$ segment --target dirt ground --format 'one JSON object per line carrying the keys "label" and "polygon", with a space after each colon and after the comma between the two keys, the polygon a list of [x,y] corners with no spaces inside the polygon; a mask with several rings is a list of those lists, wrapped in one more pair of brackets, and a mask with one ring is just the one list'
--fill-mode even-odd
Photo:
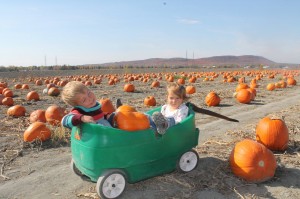
{"label": "dirt ground", "polygon": [[[202,77],[196,80],[196,93],[190,96],[190,101],[199,106],[239,120],[240,122],[236,123],[201,114],[196,114],[196,125],[200,132],[197,149],[200,159],[197,169],[185,174],[175,171],[171,173],[149,179],[133,184],[128,184],[122,198],[126,199],[181,198],[283,198],[295,199],[300,197],[300,96],[299,76],[295,77],[299,85],[268,91],[264,88],[270,82],[277,82],[283,76],[279,74],[273,79],[264,76],[258,83],[257,96],[250,104],[240,104],[232,97],[237,83],[223,83],[222,74],[213,81],[204,82]],[[60,97],[53,97],[41,94],[46,85],[38,86],[28,81],[28,77],[45,77],[58,74],[62,79],[72,75],[82,75],[89,74],[98,75],[106,73],[116,73],[121,77],[125,72],[129,73],[133,71],[85,71],[42,72],[0,73],[0,81],[6,81],[14,92],[14,98],[15,104],[22,104],[27,110],[26,117],[17,118],[7,117],[6,112],[8,107],[0,105],[0,167],[1,171],[0,182],[0,199],[9,198],[27,199],[44,198],[55,199],[98,198],[95,189],[95,184],[74,174],[70,168],[71,153],[68,129],[65,137],[58,140],[50,140],[43,143],[23,143],[23,133],[29,125],[29,113],[36,109],[45,109],[53,103],[69,109],[61,100]],[[229,155],[235,143],[246,138],[255,139],[255,128],[258,121],[268,115],[276,115],[284,119],[289,129],[289,146],[285,152],[274,152],[278,164],[274,178],[264,183],[248,183],[233,175],[228,164]],[[156,97],[158,107],[165,103],[165,90],[166,82],[162,79],[160,88],[151,88],[150,85],[154,79],[146,83],[137,80],[133,82],[137,91],[133,93],[123,93],[124,80],[112,86],[107,85],[107,79],[103,78],[102,84],[90,86],[98,98],[109,97],[114,103],[117,98],[121,98],[124,103],[134,105],[140,111],[146,111],[154,108],[143,106],[143,99],[150,94]],[[30,88],[39,92],[41,100],[36,102],[29,102],[25,100],[28,90],[17,90],[13,87],[18,82],[22,83],[26,82]],[[222,100],[220,105],[216,107],[206,107],[204,100],[206,95],[213,90],[218,93]],[[183,71],[186,73],[203,72],[199,70],[192,69]],[[246,76],[246,81],[248,84],[253,77]],[[172,70],[178,74],[184,70]],[[51,127],[53,131],[57,131],[59,127]],[[145,72],[158,73],[157,68],[157,70]],[[137,73],[141,73],[146,71],[135,71]]]}

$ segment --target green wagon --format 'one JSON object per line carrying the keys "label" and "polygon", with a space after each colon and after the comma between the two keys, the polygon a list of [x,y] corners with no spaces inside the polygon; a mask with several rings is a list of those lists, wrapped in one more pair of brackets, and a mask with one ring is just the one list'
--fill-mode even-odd
{"label": "green wagon", "polygon": [[[97,182],[96,188],[97,192],[101,198],[117,198],[125,191],[126,183],[134,183],[142,180],[174,171],[176,168],[183,172],[188,172],[192,170],[197,166],[199,159],[197,152],[192,149],[198,145],[199,130],[195,125],[195,113],[191,108],[189,115],[180,123],[168,129],[164,135],[157,134],[154,130],[150,129],[132,132],[125,131],[120,129],[102,126],[90,123],[86,123],[78,127],[73,127],[71,135],[71,143],[72,159],[71,166],[74,172],[79,175],[85,175],[92,181]],[[154,111],[159,111],[160,107],[146,112],[151,115]]]}

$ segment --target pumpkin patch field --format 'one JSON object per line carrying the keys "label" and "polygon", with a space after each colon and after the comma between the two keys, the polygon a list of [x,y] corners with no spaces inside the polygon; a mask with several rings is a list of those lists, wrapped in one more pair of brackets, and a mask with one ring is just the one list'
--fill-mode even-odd
{"label": "pumpkin patch field", "polygon": [[71,157],[70,140],[70,130],[60,127],[60,119],[72,109],[61,100],[61,89],[70,81],[80,81],[93,91],[99,102],[103,104],[104,113],[114,111],[117,98],[121,99],[122,103],[133,106],[137,111],[144,112],[163,105],[166,100],[166,86],[168,82],[176,82],[185,86],[189,101],[202,108],[239,120],[239,122],[233,122],[196,112],[195,122],[200,131],[198,145],[195,149],[200,158],[197,168],[189,173],[182,173],[178,171],[155,177],[133,184],[129,184],[121,198],[129,199],[184,198],[281,198],[297,199],[300,194],[300,70],[284,69],[246,69],[154,68],[139,68],[129,69],[105,68],[97,70],[88,69],[41,71],[29,71],[0,73],[0,198],[15,198],[80,199],[99,198],[95,189],[95,183],[75,175],[70,168]]}

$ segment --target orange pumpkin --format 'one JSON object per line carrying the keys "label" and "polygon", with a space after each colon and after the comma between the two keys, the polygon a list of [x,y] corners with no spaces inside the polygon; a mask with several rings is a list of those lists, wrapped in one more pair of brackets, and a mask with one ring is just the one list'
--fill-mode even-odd
{"label": "orange pumpkin", "polygon": [[26,111],[25,107],[24,107],[20,105],[16,105],[14,106],[10,106],[12,107],[8,108],[7,113],[7,115],[15,117],[18,117],[25,116]]}
{"label": "orange pumpkin", "polygon": [[111,113],[115,111],[115,108],[112,103],[110,99],[108,98],[102,98],[102,100],[101,98],[99,102],[101,105],[101,110],[105,113]]}
{"label": "orange pumpkin", "polygon": [[129,84],[125,84],[124,87],[124,91],[127,92],[134,92],[135,88],[136,87],[132,84],[128,83]]}
{"label": "orange pumpkin", "polygon": [[41,122],[46,123],[45,110],[39,109],[34,111],[30,114],[29,122],[30,121],[32,123],[37,121]]}
{"label": "orange pumpkin", "polygon": [[189,94],[194,94],[196,91],[196,87],[194,86],[190,86],[192,85],[186,87],[186,93]]}
{"label": "orange pumpkin", "polygon": [[40,99],[39,94],[35,91],[31,91],[27,94],[26,99],[29,101],[34,100],[35,101],[39,101]]}
{"label": "orange pumpkin", "polygon": [[275,150],[282,151],[286,149],[288,147],[289,135],[288,129],[284,121],[280,119],[272,119],[268,117],[264,117],[266,118],[261,119],[257,125],[256,128],[256,140],[264,145],[271,150]]}
{"label": "orange pumpkin", "polygon": [[238,142],[233,149],[231,153],[229,161],[232,172],[237,176],[249,182],[262,182],[270,179],[274,176],[276,168],[276,160],[274,154],[268,148],[263,145],[259,143],[249,139],[245,139],[245,140]]}
{"label": "orange pumpkin", "polygon": [[213,92],[211,92],[206,96],[205,101],[208,107],[209,106],[218,106],[220,103],[221,99],[216,93],[212,91]]}
{"label": "orange pumpkin", "polygon": [[8,89],[6,90],[4,89],[3,91],[3,95],[6,97],[13,97],[13,95],[14,95],[12,90]]}
{"label": "orange pumpkin", "polygon": [[45,117],[47,122],[52,125],[60,125],[60,123],[63,117],[66,113],[65,114],[65,109],[62,108],[56,105],[52,105],[48,107],[45,112]]}
{"label": "orange pumpkin", "polygon": [[150,128],[150,122],[148,118],[144,113],[138,112],[128,112],[119,111],[121,112],[116,112],[114,119],[117,126],[117,128],[128,131],[135,131],[144,130]]}
{"label": "orange pumpkin", "polygon": [[29,85],[27,84],[23,84],[21,88],[22,89],[29,89]]}
{"label": "orange pumpkin", "polygon": [[43,84],[42,80],[38,79],[40,80],[36,80],[35,83],[37,85],[42,85]]}
{"label": "orange pumpkin", "polygon": [[241,103],[247,104],[250,103],[252,95],[250,91],[246,89],[242,89],[238,91],[236,95],[236,100]]}
{"label": "orange pumpkin", "polygon": [[185,79],[183,78],[179,78],[177,81],[178,84],[183,85],[185,84]]}
{"label": "orange pumpkin", "polygon": [[20,84],[16,84],[14,85],[15,89],[21,89],[22,85]]}
{"label": "orange pumpkin", "polygon": [[60,94],[60,90],[56,87],[52,87],[50,88],[49,88],[47,93],[48,93],[49,96],[58,96]]}
{"label": "orange pumpkin", "polygon": [[194,77],[190,77],[188,81],[191,83],[195,83],[197,79],[197,78],[193,76]]}
{"label": "orange pumpkin", "polygon": [[297,84],[297,82],[294,78],[290,77],[287,79],[287,85],[292,85],[293,86]]}
{"label": "orange pumpkin", "polygon": [[4,97],[2,101],[2,104],[7,106],[11,106],[15,103],[14,102],[13,98],[9,97]]}
{"label": "orange pumpkin", "polygon": [[156,98],[155,100],[154,96],[147,96],[144,100],[144,105],[149,106],[156,106]]}
{"label": "orange pumpkin", "polygon": [[273,91],[275,88],[275,84],[273,83],[269,83],[266,88],[268,91]]}
{"label": "orange pumpkin", "polygon": [[159,81],[155,81],[153,82],[152,82],[151,86],[152,88],[157,87],[161,86],[160,85],[160,82]]}
{"label": "orange pumpkin", "polygon": [[27,142],[31,142],[37,139],[41,139],[39,140],[44,141],[50,138],[51,136],[51,132],[49,128],[44,124],[46,123],[40,122],[34,122],[25,130],[24,135],[24,141]]}

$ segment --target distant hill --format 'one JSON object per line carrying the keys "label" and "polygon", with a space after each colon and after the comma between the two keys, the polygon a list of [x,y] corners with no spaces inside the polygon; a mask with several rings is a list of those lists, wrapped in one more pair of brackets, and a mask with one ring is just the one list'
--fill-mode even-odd
{"label": "distant hill", "polygon": [[136,67],[141,66],[139,67],[160,66],[203,66],[234,67],[257,66],[261,65],[273,67],[277,67],[283,64],[280,64],[260,56],[248,55],[244,55],[242,56],[216,56],[204,58],[195,59],[175,58],[154,58],[142,60],[126,61],[106,63],[104,64],[94,64],[92,65],[105,66],[122,66],[120,67],[129,66]]}

